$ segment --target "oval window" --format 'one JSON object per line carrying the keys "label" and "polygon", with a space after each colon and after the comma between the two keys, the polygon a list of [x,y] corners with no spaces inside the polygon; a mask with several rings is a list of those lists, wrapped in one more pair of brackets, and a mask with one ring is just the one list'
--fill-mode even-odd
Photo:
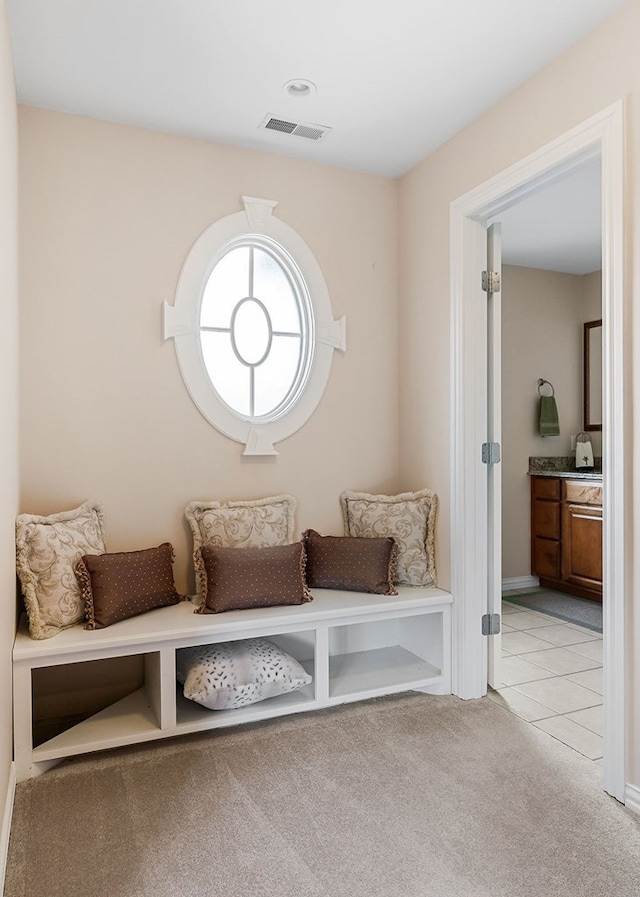
{"label": "oval window", "polygon": [[204,364],[212,386],[231,411],[244,419],[257,422],[271,420],[286,412],[303,388],[312,362],[313,348],[313,315],[307,287],[300,271],[284,248],[273,241],[254,235],[235,240],[223,249],[204,286],[200,310],[200,343]]}
{"label": "oval window", "polygon": [[243,196],[244,211],[225,216],[208,227],[195,242],[186,259],[179,277],[174,307],[164,302],[164,339],[174,338],[179,367],[190,395],[207,420],[227,436],[245,444],[245,455],[278,455],[273,444],[290,436],[308,421],[320,401],[328,381],[334,350],[346,351],[345,319],[333,320],[327,286],[319,266],[309,247],[293,229],[272,214],[277,202]]}

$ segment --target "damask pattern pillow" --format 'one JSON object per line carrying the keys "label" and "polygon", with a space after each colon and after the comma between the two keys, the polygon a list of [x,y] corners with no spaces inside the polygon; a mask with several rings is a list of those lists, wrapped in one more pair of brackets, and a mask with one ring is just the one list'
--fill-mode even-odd
{"label": "damask pattern pillow", "polygon": [[196,570],[203,584],[202,601],[196,612],[201,613],[216,613],[233,610],[281,605],[296,605],[311,601],[312,597],[306,586],[305,573],[305,550],[301,541],[289,545],[260,548],[223,548],[207,544],[202,546],[196,554]]}
{"label": "damask pattern pillow", "polygon": [[324,536],[311,529],[302,533],[306,551],[306,575],[307,583],[310,587],[357,591],[387,595],[398,595],[393,583],[397,561],[397,547],[394,539],[390,537],[374,538],[365,538],[346,536]]}
{"label": "damask pattern pillow", "polygon": [[[295,497],[284,494],[255,500],[242,500],[226,502],[191,502],[184,511],[191,528],[193,537],[194,564],[199,547],[206,544],[229,548],[262,548],[290,544],[295,539]],[[196,576],[198,591],[201,595],[204,589],[200,576]]]}
{"label": "damask pattern pillow", "polygon": [[398,547],[397,569],[395,583],[422,586],[435,586],[437,582],[435,558],[435,532],[438,503],[437,495],[429,489],[390,496],[356,492],[343,492],[340,497],[344,520],[345,534],[350,536],[369,537],[389,536],[394,538]]}
{"label": "damask pattern pillow", "polygon": [[30,635],[36,639],[48,638],[83,620],[84,610],[80,587],[74,572],[75,565],[83,555],[101,554],[105,551],[104,532],[104,517],[102,507],[94,502],[86,502],[77,508],[48,516],[21,514],[16,518],[16,564],[29,620]]}
{"label": "damask pattern pillow", "polygon": [[174,555],[172,545],[167,542],[155,548],[126,552],[107,553],[98,555],[86,555],[76,564],[75,571],[81,588],[85,609],[85,628],[91,630],[104,628],[117,622],[157,608],[179,603],[184,598],[176,591],[173,575],[173,563]]}
{"label": "damask pattern pillow", "polygon": [[312,679],[299,662],[266,638],[253,638],[244,640],[180,649],[176,652],[177,677],[183,688],[184,697],[213,710],[233,709],[245,706],[279,695],[291,692],[311,683]]}

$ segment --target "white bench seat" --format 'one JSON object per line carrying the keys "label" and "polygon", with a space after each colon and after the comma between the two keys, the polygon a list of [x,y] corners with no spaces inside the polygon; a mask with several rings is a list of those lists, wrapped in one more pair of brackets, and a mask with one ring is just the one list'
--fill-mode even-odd
{"label": "white bench seat", "polygon": [[[451,692],[451,594],[436,588],[398,587],[399,596],[389,597],[356,592],[313,589],[314,601],[302,605],[240,610],[211,615],[195,615],[193,603],[187,601],[126,620],[102,630],[88,631],[79,625],[41,642],[29,638],[26,620],[22,619],[13,650],[15,759],[18,782],[41,773],[63,757],[309,710],[411,689],[443,694]],[[297,691],[234,710],[212,711],[184,698],[176,681],[176,650],[183,647],[257,637],[268,637],[299,660],[314,679],[311,685]],[[33,669],[135,655],[144,659],[144,684],[140,689],[34,748],[33,743]]]}

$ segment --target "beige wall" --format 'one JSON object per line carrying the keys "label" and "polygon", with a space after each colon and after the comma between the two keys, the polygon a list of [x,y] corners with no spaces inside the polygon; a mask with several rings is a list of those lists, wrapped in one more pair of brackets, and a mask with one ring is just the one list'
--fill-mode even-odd
{"label": "beige wall", "polygon": [[17,252],[17,146],[16,104],[11,52],[4,1],[0,6],[0,198],[0,307],[2,318],[0,329],[0,482],[0,784],[0,822],[4,809],[12,752],[11,653],[15,628],[15,533],[14,524],[18,502],[18,321]]}
{"label": "beige wall", "polygon": [[[521,267],[504,266],[502,294],[502,404],[503,578],[517,578],[530,575],[530,508],[528,462],[529,456],[567,456],[571,454],[570,437],[581,431],[583,426],[582,385],[582,326],[587,317],[587,277]],[[549,380],[554,386],[560,426],[560,436],[541,437],[537,429],[539,406],[537,383],[539,377]]]}
{"label": "beige wall", "polygon": [[[401,180],[399,196],[400,246],[400,343],[403,349],[400,387],[402,396],[401,465],[404,478],[416,480],[428,478],[443,495],[439,529],[441,569],[445,583],[449,549],[450,506],[447,499],[450,470],[450,354],[449,203],[617,100],[625,97],[628,135],[627,277],[626,301],[628,311],[627,350],[640,345],[640,318],[634,314],[638,299],[637,273],[631,271],[632,225],[640,216],[640,68],[637,63],[637,38],[640,33],[640,3],[634,0],[616,17],[607,22],[417,166]],[[629,668],[629,706],[637,707],[640,696],[640,632],[636,596],[640,595],[640,564],[635,564],[628,597]],[[635,468],[640,462],[638,391],[633,395],[633,414],[629,415],[628,449]],[[636,713],[632,722],[629,782],[640,783],[640,715]],[[629,557],[640,557],[640,494],[630,498],[635,524],[630,532]],[[637,383],[639,354],[632,359],[632,380]]]}
{"label": "beige wall", "polygon": [[[584,306],[582,319],[582,323],[593,321],[602,318],[602,271],[597,271],[582,277],[582,286],[584,297]],[[591,439],[595,456],[602,456],[602,431],[590,431],[589,435]]]}
{"label": "beige wall", "polygon": [[596,271],[583,277],[583,290],[585,299],[584,306],[584,321],[592,321],[602,318],[602,271]]}
{"label": "beige wall", "polygon": [[[195,499],[243,499],[290,491],[298,500],[297,530],[311,526],[326,533],[342,533],[339,493],[344,489],[393,490],[398,482],[397,333],[397,185],[395,181],[28,107],[20,109],[21,215],[21,255],[22,511],[45,513],[72,507],[89,497],[105,504],[107,545],[110,550],[138,549],[169,540],[175,545],[177,587],[192,589],[189,532],[183,520],[184,505]],[[336,354],[327,390],[313,418],[297,433],[277,446],[279,458],[242,458],[242,446],[217,432],[195,408],[181,379],[172,342],[161,339],[161,305],[173,301],[180,268],[195,239],[214,220],[240,209],[241,194],[278,200],[277,214],[301,235],[317,257],[327,280],[335,318],[346,315],[348,351]]]}

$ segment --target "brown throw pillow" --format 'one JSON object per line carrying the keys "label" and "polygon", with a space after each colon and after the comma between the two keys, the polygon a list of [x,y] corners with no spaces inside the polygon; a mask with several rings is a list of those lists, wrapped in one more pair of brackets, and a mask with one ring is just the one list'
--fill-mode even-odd
{"label": "brown throw pillow", "polygon": [[225,548],[205,544],[196,553],[197,572],[201,575],[204,585],[203,602],[195,612],[202,613],[216,613],[229,610],[280,605],[298,605],[313,599],[305,584],[305,553],[302,541],[288,545],[259,548]]}
{"label": "brown throw pillow", "polygon": [[388,595],[397,595],[393,582],[396,567],[397,547],[394,539],[390,537],[375,538],[323,536],[311,529],[302,533],[307,555],[307,584],[311,587],[357,591]]}
{"label": "brown throw pillow", "polygon": [[173,549],[170,543],[164,543],[157,547],[140,551],[109,553],[83,556],[74,569],[80,585],[85,606],[86,629],[101,629],[120,621],[146,612],[156,608],[177,604],[184,598],[176,592],[173,576]]}

